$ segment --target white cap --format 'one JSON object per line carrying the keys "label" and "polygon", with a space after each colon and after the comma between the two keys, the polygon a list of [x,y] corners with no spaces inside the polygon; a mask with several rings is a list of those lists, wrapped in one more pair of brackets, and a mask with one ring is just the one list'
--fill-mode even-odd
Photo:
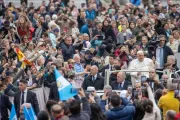
{"label": "white cap", "polygon": [[52,17],[53,20],[56,20],[57,19],[57,15],[55,14],[53,14]]}
{"label": "white cap", "polygon": [[95,88],[91,86],[89,87],[87,87],[87,91],[95,91]]}

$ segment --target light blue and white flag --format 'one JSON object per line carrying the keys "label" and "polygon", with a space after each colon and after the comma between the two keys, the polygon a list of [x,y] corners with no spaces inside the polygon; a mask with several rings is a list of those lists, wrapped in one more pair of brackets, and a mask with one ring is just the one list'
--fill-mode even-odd
{"label": "light blue and white flag", "polygon": [[136,6],[140,6],[141,2],[141,0],[131,0],[131,3]]}
{"label": "light blue and white flag", "polygon": [[56,68],[54,71],[57,84],[59,96],[61,101],[65,100],[69,100],[68,99],[73,97],[78,94],[76,93],[78,92],[72,92],[72,86],[60,73]]}
{"label": "light blue and white flag", "polygon": [[14,105],[13,103],[12,106],[10,114],[10,119],[8,120],[17,120],[17,117]]}
{"label": "light blue and white flag", "polygon": [[32,104],[29,110],[28,108],[28,111],[31,118],[31,120],[37,120],[37,118],[34,111],[32,107]]}
{"label": "light blue and white flag", "polygon": [[25,119],[26,120],[32,120],[31,116],[30,115],[26,106],[24,106],[23,111]]}

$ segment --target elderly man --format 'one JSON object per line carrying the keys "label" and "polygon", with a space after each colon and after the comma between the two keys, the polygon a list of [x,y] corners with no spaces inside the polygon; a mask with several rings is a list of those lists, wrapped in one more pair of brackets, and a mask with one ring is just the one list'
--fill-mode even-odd
{"label": "elderly man", "polygon": [[178,67],[176,64],[176,59],[174,55],[169,55],[167,58],[167,63],[169,63],[171,67],[173,67],[176,71],[180,69]]}
{"label": "elderly man", "polygon": [[125,73],[123,72],[119,72],[117,75],[117,81],[112,82],[111,86],[113,90],[127,90],[128,86],[128,82],[129,81],[125,80]]}
{"label": "elderly man", "polygon": [[[132,61],[131,62],[129,66],[129,70],[137,70],[148,71],[153,68],[154,68],[154,65],[152,60],[148,58],[145,58],[144,56],[144,52],[142,51],[138,51],[137,54],[137,59],[136,59]],[[133,78],[132,79],[132,83],[133,87],[135,83],[135,80],[140,80],[141,76],[144,76],[149,77],[149,73],[147,72],[132,72],[130,73]]]}
{"label": "elderly man", "polygon": [[56,105],[53,105],[51,109],[51,113],[54,119],[59,120],[68,120],[69,118],[68,117],[64,115],[64,111],[62,106],[58,104],[54,104]]}
{"label": "elderly man", "polygon": [[90,74],[90,75],[86,77],[82,85],[83,89],[86,90],[87,90],[87,87],[91,87],[89,86],[94,87],[95,87],[96,90],[103,90],[104,84],[104,78],[98,74],[98,67],[94,65],[91,67]]}
{"label": "elderly man", "polygon": [[87,74],[88,74],[88,72],[84,72],[84,69],[81,63],[80,62],[80,58],[79,54],[75,54],[73,57],[73,58],[75,62],[74,66],[75,74],[75,87],[80,88],[82,84],[82,83],[84,80],[84,75]]}

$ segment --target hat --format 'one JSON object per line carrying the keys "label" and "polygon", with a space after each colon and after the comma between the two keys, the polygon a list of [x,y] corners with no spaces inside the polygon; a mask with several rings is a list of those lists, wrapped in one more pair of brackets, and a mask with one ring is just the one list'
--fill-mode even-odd
{"label": "hat", "polygon": [[91,51],[90,50],[86,50],[85,53],[86,54],[91,54]]}
{"label": "hat", "polygon": [[56,20],[57,19],[57,15],[55,14],[53,14],[52,17],[53,20]]}
{"label": "hat", "polygon": [[95,91],[95,88],[90,86],[88,88],[87,86],[87,91],[92,92],[90,91]]}
{"label": "hat", "polygon": [[10,23],[7,19],[4,23],[4,25],[10,25]]}
{"label": "hat", "polygon": [[130,35],[130,39],[132,39],[137,36],[133,35]]}
{"label": "hat", "polygon": [[53,29],[53,32],[59,32],[59,30],[60,29],[57,28]]}

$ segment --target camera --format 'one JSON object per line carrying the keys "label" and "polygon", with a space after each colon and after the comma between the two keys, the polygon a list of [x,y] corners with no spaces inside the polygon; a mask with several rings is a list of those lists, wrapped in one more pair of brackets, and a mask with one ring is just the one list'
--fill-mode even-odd
{"label": "camera", "polygon": [[155,35],[149,40],[148,45],[148,53],[153,54],[150,56],[154,56],[155,54],[156,47],[157,47],[160,41],[159,40],[157,36]]}
{"label": "camera", "polygon": [[172,83],[180,83],[180,79],[174,78],[173,80],[172,78]]}

